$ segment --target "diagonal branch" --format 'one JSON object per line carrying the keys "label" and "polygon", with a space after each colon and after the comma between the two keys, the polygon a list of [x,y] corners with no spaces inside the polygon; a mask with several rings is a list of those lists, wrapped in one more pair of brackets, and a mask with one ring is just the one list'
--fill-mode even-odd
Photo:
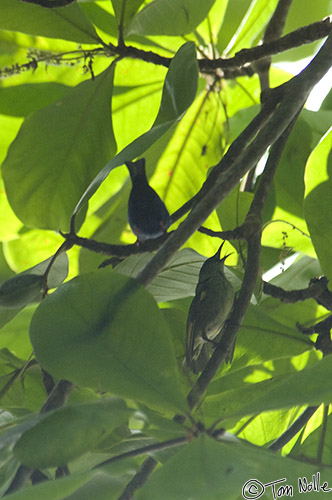
{"label": "diagonal branch", "polygon": [[247,260],[243,282],[237,299],[234,304],[233,309],[223,331],[221,339],[214,351],[206,367],[192,389],[188,396],[189,407],[194,408],[198,403],[221,364],[226,358],[234,343],[237,332],[242,322],[250,303],[251,297],[259,274],[260,266],[260,257],[262,222],[263,212],[267,197],[273,181],[274,176],[282,154],[290,133],[296,121],[299,111],[288,127],[271,148],[270,154],[263,173],[261,177],[259,185],[252,202],[245,221],[243,225],[245,234],[247,234],[248,250]]}
{"label": "diagonal branch", "polygon": [[[254,140],[243,151],[239,150],[237,156],[229,158],[231,149],[226,154],[218,165],[221,172],[221,180],[213,185],[209,191],[192,210],[186,219],[180,224],[178,228],[167,240],[162,247],[139,274],[138,279],[145,285],[149,284],[156,275],[161,271],[171,258],[197,229],[202,225],[206,219],[228,195],[237,184],[244,174],[254,167],[270,145],[275,142],[288,126],[296,114],[301,110],[304,103],[313,87],[321,79],[331,66],[332,34],[312,61],[301,73],[276,90],[279,94],[282,90],[283,98],[279,105],[264,127],[258,133]],[[228,170],[222,171],[226,163]]]}

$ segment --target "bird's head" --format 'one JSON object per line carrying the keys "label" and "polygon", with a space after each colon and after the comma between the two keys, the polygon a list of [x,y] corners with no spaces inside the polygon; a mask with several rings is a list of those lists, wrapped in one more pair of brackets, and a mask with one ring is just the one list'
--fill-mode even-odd
{"label": "bird's head", "polygon": [[225,242],[223,242],[220,246],[216,253],[205,261],[201,268],[199,276],[199,280],[202,281],[209,278],[219,271],[223,271],[225,260],[232,254],[228,254],[221,258],[220,257],[221,251],[223,246]]}
{"label": "bird's head", "polygon": [[138,177],[146,179],[145,166],[145,158],[141,158],[135,162],[130,161],[126,162],[125,163],[129,171],[131,179],[134,183],[134,180],[138,178]]}

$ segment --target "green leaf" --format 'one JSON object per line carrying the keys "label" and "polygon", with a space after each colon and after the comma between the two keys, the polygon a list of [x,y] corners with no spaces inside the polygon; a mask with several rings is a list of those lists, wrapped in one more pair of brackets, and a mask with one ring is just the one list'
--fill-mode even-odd
{"label": "green leaf", "polygon": [[18,275],[12,278],[11,278],[0,286],[0,306],[8,308],[18,308],[23,307],[32,301],[36,300],[42,288],[42,277],[35,274],[27,274],[23,275]]}
{"label": "green leaf", "polygon": [[0,309],[0,326],[1,330],[0,341],[0,347],[6,347],[17,355],[24,359],[28,359],[32,351],[32,347],[29,339],[28,326],[35,310],[37,306],[29,306],[24,309]]}
{"label": "green leaf", "polygon": [[330,382],[332,373],[331,361],[326,357],[318,362],[314,365],[292,374],[278,376],[266,381],[254,384],[248,384],[244,387],[228,391],[220,395],[207,397],[203,405],[203,409],[209,417],[211,419],[236,417],[260,413],[266,411],[297,406],[306,405],[314,406],[323,403],[327,404],[332,402],[332,391]]}
{"label": "green leaf", "polygon": [[226,49],[226,52],[229,56],[234,54],[244,48],[249,48],[257,42],[265,27],[269,21],[271,16],[275,10],[278,0],[252,0],[249,8],[240,25]]}
{"label": "green leaf", "polygon": [[207,0],[203,2],[200,0],[154,0],[144,7],[134,18],[128,27],[126,33],[128,35],[134,34],[147,35],[184,35],[193,31],[204,19],[207,15],[215,0]]}
{"label": "green leaf", "polygon": [[321,141],[311,154],[307,163],[305,174],[305,189],[304,212],[314,247],[319,259],[324,274],[331,280],[332,276],[331,247],[332,243],[332,212],[331,208],[332,190],[332,129],[322,139]]}
{"label": "green leaf", "polygon": [[313,348],[313,344],[308,337],[299,333],[295,327],[296,318],[293,318],[293,323],[292,327],[286,326],[266,313],[261,306],[256,306],[250,305],[248,309],[243,323],[238,333],[235,350],[234,359],[231,366],[231,370],[234,371],[244,367],[244,366],[258,364],[270,360],[295,356]]}
{"label": "green leaf", "polygon": [[[299,118],[288,140],[280,161],[278,167],[274,180],[277,202],[278,206],[286,212],[288,216],[287,220],[289,220],[289,215],[293,214],[299,217],[303,217],[304,180],[304,173],[306,162],[311,152],[312,134],[309,125],[303,120]],[[281,218],[276,215],[275,218]]]}
{"label": "green leaf", "polygon": [[331,446],[332,436],[332,415],[324,416],[325,408],[323,404],[316,412],[307,424],[298,437],[298,439],[290,454],[290,458],[298,458],[302,460],[304,459],[310,461],[318,461],[324,464],[330,464],[332,460]]}
{"label": "green leaf", "polygon": [[6,30],[17,31],[31,35],[42,36],[53,38],[59,38],[80,43],[100,43],[100,40],[93,26],[82,12],[76,3],[63,7],[49,9],[36,5],[15,0],[0,0],[0,9],[1,13],[0,22],[0,28]]}
{"label": "green leaf", "polygon": [[[58,228],[67,229],[70,216],[77,201],[93,178],[114,153],[116,148],[112,128],[110,108],[114,71],[114,64],[93,80],[86,81],[69,91],[63,99],[28,116],[25,120],[15,140],[9,149],[7,157],[2,167],[3,175],[9,201],[18,217],[28,226],[58,230]],[[27,180],[17,185],[17,178]]]}
{"label": "green leaf", "polygon": [[154,300],[149,293],[134,280],[108,270],[104,270],[79,277],[59,287],[56,291],[40,304],[31,322],[30,335],[36,357],[43,367],[56,377],[70,380],[79,385],[111,392],[120,396],[127,397],[159,408],[185,411],[186,403],[180,382],[167,325]]}
{"label": "green leaf", "polygon": [[191,42],[182,45],[172,60],[164,82],[162,98],[159,111],[154,123],[149,131],[140,136],[116,155],[99,173],[91,183],[79,202],[75,208],[74,215],[82,208],[113,169],[141,155],[166,132],[175,123],[179,120],[193,101],[197,92],[198,68],[195,45]]}
{"label": "green leaf", "polygon": [[63,500],[70,497],[68,496],[70,495],[83,486],[94,477],[99,475],[100,473],[96,471],[87,471],[77,474],[72,474],[67,477],[63,477],[56,480],[49,481],[45,481],[30,487],[22,489],[11,494],[11,500],[33,500],[47,498],[47,500]]}
{"label": "green leaf", "polygon": [[14,116],[25,116],[37,110],[47,106],[56,101],[64,97],[69,88],[68,86],[55,82],[45,82],[43,83],[32,83],[20,85],[16,85],[1,89],[0,100],[0,111],[2,114]]}
{"label": "green leaf", "polygon": [[224,18],[228,5],[228,0],[215,0],[213,5],[208,14],[205,18],[197,28],[197,31],[203,38],[206,43],[206,48],[211,44],[216,44],[218,32],[223,24]]}
{"label": "green leaf", "polygon": [[[52,257],[11,278],[0,285],[0,328],[3,326],[20,312],[22,308],[30,303],[41,300],[42,276],[45,272],[52,258]],[[66,254],[62,254],[55,261],[48,276],[47,284],[49,288],[54,288],[61,284],[67,276],[68,272],[68,259]]]}
{"label": "green leaf", "polygon": [[[109,500],[118,498],[134,475],[136,471],[137,466],[133,459],[130,462],[128,458],[127,460],[112,464],[112,466],[107,466],[107,472],[100,470],[95,470],[92,478],[85,484],[69,496],[64,499],[66,500],[89,500],[93,499],[98,500]],[[46,494],[45,498],[50,498]]]}
{"label": "green leaf", "polygon": [[[281,483],[276,485],[276,495],[280,485],[292,484],[295,496],[298,490],[298,477],[307,476],[309,482],[312,481],[312,475],[317,473],[317,466],[307,465],[302,462],[281,457],[273,453],[239,440],[226,441],[227,437],[219,442],[205,436],[201,436],[180,449],[177,454],[162,467],[155,470],[149,479],[137,495],[137,500],[168,500],[172,497],[172,500],[215,500],[219,499],[236,500],[243,498],[258,498],[263,495],[272,499],[272,487],[264,484],[284,479]],[[319,469],[323,479],[332,483],[332,474],[330,468],[320,466]],[[245,483],[249,489],[249,480],[254,494],[249,495],[247,488],[247,497],[241,496]],[[323,493],[317,493],[318,497],[324,498]],[[281,497],[280,490],[277,498]]]}
{"label": "green leaf", "polygon": [[313,136],[310,128],[305,120],[300,119],[296,124],[291,134],[281,158],[274,181],[274,190],[273,194],[276,198],[276,207],[273,214],[272,223],[267,223],[264,228],[263,237],[263,242],[264,246],[275,246],[281,248],[285,246],[292,248],[296,251],[301,251],[313,255],[313,250],[310,238],[308,236],[308,230],[303,215],[304,181],[304,173],[306,162],[311,152]]}
{"label": "green leaf", "polygon": [[229,230],[232,228],[240,226],[244,221],[249,209],[254,196],[253,193],[242,191],[241,192],[239,188],[235,188],[230,194],[218,207],[217,210],[218,216],[222,226],[223,230]]}
{"label": "green leaf", "polygon": [[[112,4],[118,24],[119,26],[122,20],[124,26],[126,26],[129,20],[133,17],[144,0],[126,0],[125,2],[121,0],[111,0]],[[124,8],[124,13],[123,11]]]}
{"label": "green leaf", "polygon": [[[174,256],[163,270],[158,275],[147,288],[158,302],[163,302],[187,297],[194,296],[200,269],[206,258],[189,248],[182,249]],[[145,266],[153,256],[149,254],[140,254],[142,255],[132,256],[126,259],[116,267],[116,271],[127,276],[135,277]],[[239,289],[241,283],[228,267],[225,267],[225,272],[227,277],[232,283],[235,289]]]}
{"label": "green leaf", "polygon": [[269,282],[274,285],[282,288],[286,290],[293,290],[306,288],[308,286],[311,279],[322,274],[320,264],[317,259],[315,259],[305,256],[300,256],[288,269],[284,270]]}
{"label": "green leaf", "polygon": [[[290,9],[286,21],[284,32],[285,34],[294,31],[300,27],[319,21],[320,21],[326,17],[331,15],[331,5],[324,0],[317,0],[313,4],[311,0],[301,0],[301,2],[294,4]],[[296,61],[303,60],[315,54],[322,44],[319,41],[307,44],[303,44],[299,47],[282,53],[274,58],[277,61],[283,60],[284,61]]]}
{"label": "green leaf", "polygon": [[108,2],[99,2],[89,1],[87,2],[80,3],[80,8],[87,16],[94,25],[105,33],[113,37],[113,38],[117,38],[118,32],[118,28],[116,19],[113,13],[111,13],[112,9],[111,5],[108,5]]}
{"label": "green leaf", "polygon": [[70,405],[46,414],[44,418],[35,426],[23,434],[14,447],[14,456],[22,463],[33,468],[41,468],[64,465],[86,452],[95,450],[100,442],[110,434],[117,427],[123,424],[127,424],[130,413],[122,399],[114,398],[104,398],[94,402],[78,405]]}

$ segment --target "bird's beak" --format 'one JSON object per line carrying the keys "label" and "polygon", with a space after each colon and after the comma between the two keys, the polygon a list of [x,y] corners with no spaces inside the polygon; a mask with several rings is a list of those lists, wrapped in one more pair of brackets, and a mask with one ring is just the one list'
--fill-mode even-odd
{"label": "bird's beak", "polygon": [[234,253],[235,252],[231,252],[231,253],[225,255],[221,260],[221,261],[225,262],[225,261],[228,257]]}
{"label": "bird's beak", "polygon": [[222,248],[225,242],[224,240],[223,243],[222,243],[214,256],[219,260],[220,260],[220,256]]}

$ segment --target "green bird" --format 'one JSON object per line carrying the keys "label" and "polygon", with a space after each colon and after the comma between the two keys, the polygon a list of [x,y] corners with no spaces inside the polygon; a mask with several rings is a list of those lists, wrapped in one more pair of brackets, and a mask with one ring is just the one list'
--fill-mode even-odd
{"label": "green bird", "polygon": [[220,259],[221,251],[224,241],[216,253],[216,254],[206,260],[201,267],[194,297],[190,307],[187,322],[186,347],[186,364],[194,373],[198,373],[203,370],[210,357],[210,348],[209,343],[214,343],[217,336],[221,330],[232,308],[235,294],[233,286],[226,277],[224,271],[224,263],[229,254]]}

